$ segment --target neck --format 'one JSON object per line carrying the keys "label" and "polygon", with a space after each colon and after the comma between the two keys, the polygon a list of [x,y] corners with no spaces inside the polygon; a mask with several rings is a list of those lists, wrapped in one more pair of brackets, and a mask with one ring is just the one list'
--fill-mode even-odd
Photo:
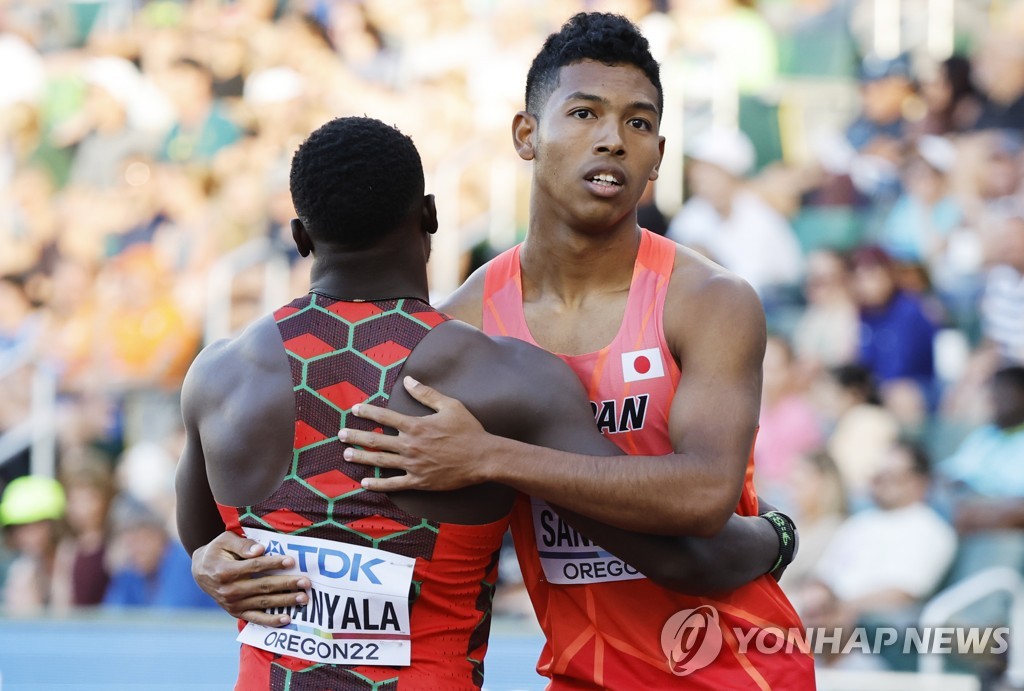
{"label": "neck", "polygon": [[422,253],[418,258],[411,256],[415,248],[411,247],[403,252],[384,246],[355,251],[326,247],[318,250],[311,271],[311,291],[344,300],[357,301],[376,301],[404,297],[418,298],[426,302],[429,297],[428,282],[425,262]]}
{"label": "neck", "polygon": [[545,228],[531,219],[531,231],[521,251],[524,291],[528,290],[557,295],[559,299],[568,304],[581,302],[585,295],[597,292],[614,292],[628,288],[632,279],[634,263],[639,249],[640,231],[632,215],[630,224],[599,235],[593,235],[577,231],[557,223]]}

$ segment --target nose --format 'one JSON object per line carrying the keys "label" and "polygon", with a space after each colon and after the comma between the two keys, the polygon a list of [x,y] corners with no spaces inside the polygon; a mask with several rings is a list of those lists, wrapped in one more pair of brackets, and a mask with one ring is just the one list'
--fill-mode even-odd
{"label": "nose", "polygon": [[621,128],[619,124],[612,121],[608,120],[606,125],[600,129],[597,140],[594,145],[594,153],[599,154],[612,155],[618,157],[624,156],[626,152]]}

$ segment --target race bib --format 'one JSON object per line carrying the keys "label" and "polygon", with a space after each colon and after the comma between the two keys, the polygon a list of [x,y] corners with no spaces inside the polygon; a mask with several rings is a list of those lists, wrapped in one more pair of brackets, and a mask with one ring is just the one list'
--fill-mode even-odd
{"label": "race bib", "polygon": [[380,550],[314,538],[286,535],[259,529],[245,528],[244,535],[265,545],[267,554],[291,555],[296,563],[292,569],[275,572],[276,575],[306,575],[310,580],[309,601],[303,606],[269,611],[291,616],[292,624],[274,629],[249,622],[236,637],[239,642],[271,652],[327,664],[409,666],[411,656],[411,635],[409,619],[409,593],[416,559]]}
{"label": "race bib", "polygon": [[531,498],[535,536],[542,568],[548,581],[557,584],[587,584],[641,579],[646,577],[632,566],[606,551],[577,531],[565,521],[543,500]]}

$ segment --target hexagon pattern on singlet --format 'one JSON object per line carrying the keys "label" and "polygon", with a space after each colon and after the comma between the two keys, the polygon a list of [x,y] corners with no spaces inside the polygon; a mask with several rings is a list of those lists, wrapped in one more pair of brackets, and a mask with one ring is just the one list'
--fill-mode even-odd
{"label": "hexagon pattern on singlet", "polygon": [[[273,313],[288,355],[295,395],[296,419],[291,466],[281,485],[268,499],[239,511],[240,525],[377,548],[414,558],[431,560],[440,524],[405,513],[384,494],[362,490],[360,482],[364,477],[385,475],[380,468],[347,463],[341,456],[347,445],[336,438],[342,427],[381,431],[374,423],[350,414],[352,406],[363,403],[385,407],[407,356],[431,328],[448,319],[419,299],[398,299],[376,302],[346,302],[311,292]],[[396,669],[387,667],[347,669],[341,681],[336,668],[277,655],[271,670],[271,689],[293,690],[321,688],[381,691],[398,688]],[[419,584],[414,581],[410,604],[414,606]]]}

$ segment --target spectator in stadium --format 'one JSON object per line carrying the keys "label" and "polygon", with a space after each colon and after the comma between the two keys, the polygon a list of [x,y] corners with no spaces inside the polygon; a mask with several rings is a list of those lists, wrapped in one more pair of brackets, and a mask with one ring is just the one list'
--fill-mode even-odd
{"label": "spectator in stadium", "polygon": [[738,130],[713,129],[698,138],[689,152],[691,197],[670,223],[667,237],[703,253],[749,282],[762,296],[773,288],[792,286],[799,281],[802,271],[802,253],[794,233],[785,218],[745,186],[744,179],[754,165],[754,149],[748,137]]}
{"label": "spectator in stadium", "polygon": [[868,368],[879,382],[882,400],[906,426],[919,425],[933,406],[937,395],[933,353],[933,344],[937,328],[935,321],[927,313],[919,297],[900,290],[897,285],[891,258],[882,248],[870,246],[857,249],[851,257],[853,272],[853,291],[860,310],[859,363]]}
{"label": "spectator in stadium", "polygon": [[792,487],[794,519],[800,527],[800,557],[790,566],[780,584],[789,597],[794,597],[812,576],[835,533],[848,515],[846,492],[838,466],[825,450],[797,456],[790,477]]}
{"label": "spectator in stadium", "polygon": [[200,608],[216,607],[215,603],[198,588],[191,576],[191,562],[183,547],[169,535],[163,518],[147,506],[127,494],[116,498],[113,510],[113,537],[107,552],[107,564],[110,574],[110,581],[103,599],[104,607],[121,607]]}
{"label": "spectator in stadium", "polygon": [[58,546],[54,579],[54,606],[63,608],[99,605],[103,601],[109,578],[105,563],[105,555],[108,537],[107,515],[114,488],[109,466],[104,459],[85,459],[62,478],[66,496],[66,519],[69,533]]}
{"label": "spectator in stadium", "polygon": [[932,74],[920,79],[920,94],[928,110],[923,119],[912,127],[914,133],[920,135],[944,135],[963,132],[970,130],[980,115],[984,99],[974,83],[971,61],[967,56],[953,55],[937,65]]}
{"label": "spectator in stadium", "polygon": [[759,495],[786,511],[792,506],[794,499],[790,480],[797,457],[819,448],[823,441],[818,418],[805,392],[805,384],[800,375],[790,343],[780,334],[769,334],[766,345],[759,430],[754,452],[755,466],[755,483]]}
{"label": "spectator in stadium", "polygon": [[[1015,365],[1000,368],[989,381],[991,420],[968,435],[953,454],[938,466],[943,481],[939,495],[947,503],[960,539],[960,552],[951,577],[954,583],[989,568],[1006,567],[1019,571],[1024,570],[1024,429],[1024,366]],[[966,622],[984,625],[1006,622],[1007,618],[1006,604],[997,598],[987,598],[975,604],[963,615]]]}
{"label": "spectator in stadium", "polygon": [[856,360],[859,337],[859,320],[857,307],[850,290],[850,272],[845,260],[836,250],[822,249],[810,253],[807,259],[807,272],[804,279],[805,308],[795,324],[793,335],[793,346],[799,361],[813,374],[824,368],[838,367]]}
{"label": "spectator in stadium", "polygon": [[215,99],[213,89],[213,75],[207,66],[190,57],[180,57],[173,62],[162,87],[176,109],[177,119],[165,139],[162,149],[162,158],[176,163],[207,162],[220,150],[236,141],[240,135],[240,130],[228,115],[222,104]]}
{"label": "spectator in stadium", "polygon": [[1012,365],[1000,369],[992,376],[989,386],[992,412],[990,421],[967,436],[953,455],[943,461],[939,469],[943,477],[957,484],[975,496],[963,498],[956,508],[956,526],[965,532],[1005,528],[1024,528],[1024,521],[1020,521],[1020,515],[1024,514],[1024,366]]}
{"label": "spectator in stadium", "polygon": [[901,261],[928,264],[941,252],[950,233],[963,222],[963,214],[958,203],[949,190],[946,175],[956,163],[956,153],[954,145],[944,138],[926,135],[920,138],[905,161],[901,174],[903,192],[890,212],[882,229],[880,244],[891,256]]}
{"label": "spectator in stadium", "polygon": [[827,433],[827,450],[837,464],[853,508],[860,508],[868,498],[870,479],[878,469],[887,451],[897,440],[900,430],[899,423],[893,414],[882,406],[872,374],[862,366],[850,364],[828,370],[828,376],[821,379],[817,388],[819,407],[825,418]]}
{"label": "spectator in stadium", "polygon": [[877,155],[891,160],[904,137],[907,125],[904,115],[906,102],[914,93],[910,60],[907,54],[891,59],[881,58],[875,55],[868,55],[862,62],[859,76],[862,107],[860,114],[846,129],[846,137],[850,144],[858,153]]}
{"label": "spectator in stadium", "polygon": [[995,263],[989,270],[982,303],[983,331],[985,338],[994,345],[1002,358],[1020,364],[1024,364],[1024,208],[1020,208],[1002,222],[999,234],[995,238]]}
{"label": "spectator in stadium", "polygon": [[986,97],[975,125],[975,129],[1010,129],[1024,133],[1024,44],[1020,28],[1008,27],[993,28],[981,44],[975,59],[977,80]]}
{"label": "spectator in stadium", "polygon": [[930,460],[921,448],[901,441],[892,447],[871,480],[871,490],[874,506],[854,514],[841,525],[823,554],[809,581],[796,596],[797,606],[809,627],[824,626],[851,627],[865,615],[882,612],[891,618],[900,610],[914,606],[933,593],[953,562],[957,543],[955,531],[935,510],[925,503],[931,483]]}
{"label": "spectator in stadium", "polygon": [[37,614],[52,603],[52,587],[56,549],[62,533],[65,508],[65,496],[62,486],[54,479],[41,476],[22,476],[11,481],[4,489],[0,503],[0,524],[3,528],[4,536],[15,556],[9,567],[4,585],[2,602],[5,610],[13,614]]}

